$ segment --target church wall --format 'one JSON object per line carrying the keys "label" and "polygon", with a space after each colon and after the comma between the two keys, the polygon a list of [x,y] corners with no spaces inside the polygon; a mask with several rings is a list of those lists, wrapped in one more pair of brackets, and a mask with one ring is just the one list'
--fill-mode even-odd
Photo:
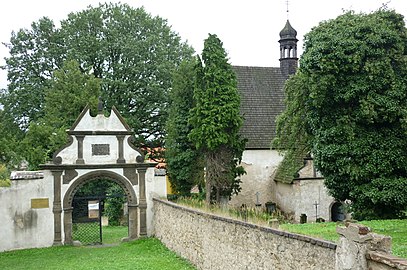
{"label": "church wall", "polygon": [[[330,221],[330,208],[335,200],[329,195],[327,190],[323,183],[323,178],[311,178],[309,179],[300,179],[294,180],[292,184],[288,184],[279,182],[273,182],[273,188],[274,192],[273,196],[273,200],[281,210],[292,215],[295,221],[299,223],[301,214],[307,214],[307,222],[315,222],[317,217],[323,218],[327,221]],[[316,211],[315,203],[317,203],[317,209]]]}
{"label": "church wall", "polygon": [[241,177],[242,182],[241,185],[242,190],[237,196],[233,196],[229,204],[232,206],[241,206],[243,203],[250,207],[254,207],[257,202],[256,193],[259,192],[259,203],[263,205],[272,199],[272,184],[274,175],[278,165],[281,161],[283,157],[275,150],[245,150],[243,153],[241,166],[242,165],[247,173]]}
{"label": "church wall", "polygon": [[53,199],[53,185],[49,178],[46,177],[42,179],[16,180],[11,181],[11,187],[0,187],[0,251],[19,249],[45,247],[53,245],[54,232],[52,207]]}

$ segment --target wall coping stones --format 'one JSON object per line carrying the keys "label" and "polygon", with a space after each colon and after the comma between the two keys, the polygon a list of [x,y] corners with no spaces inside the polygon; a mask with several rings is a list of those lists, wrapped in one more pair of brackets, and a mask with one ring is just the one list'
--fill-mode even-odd
{"label": "wall coping stones", "polygon": [[389,266],[395,268],[393,269],[402,270],[407,270],[407,260],[399,257],[394,256],[390,254],[378,251],[368,251],[366,255],[367,258],[373,261],[381,263]]}
{"label": "wall coping stones", "polygon": [[303,235],[297,234],[276,229],[259,225],[254,224],[238,220],[209,213],[194,209],[184,206],[165,200],[157,198],[153,198],[153,201],[156,201],[178,209],[198,215],[203,216],[210,219],[217,220],[233,224],[235,224],[250,228],[257,229],[261,231],[281,236],[294,239],[305,242],[311,243],[311,244],[335,250],[338,247],[335,243]]}
{"label": "wall coping stones", "polygon": [[27,180],[40,179],[44,178],[44,173],[40,171],[13,171],[10,176],[10,180]]}

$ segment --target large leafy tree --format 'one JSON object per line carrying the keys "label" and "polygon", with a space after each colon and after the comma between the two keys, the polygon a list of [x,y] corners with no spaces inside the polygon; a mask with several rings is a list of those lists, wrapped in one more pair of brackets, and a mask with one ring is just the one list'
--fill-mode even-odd
{"label": "large leafy tree", "polygon": [[31,122],[22,143],[24,151],[22,154],[29,163],[31,169],[36,169],[39,164],[44,163],[51,157],[55,151],[67,142],[66,130],[69,129],[85,106],[89,105],[94,112],[96,111],[100,89],[100,80],[91,75],[82,73],[79,68],[79,64],[76,61],[72,60],[64,63],[62,68],[55,71],[51,78],[48,88],[44,92],[43,116],[36,120]]}
{"label": "large leafy tree", "polygon": [[97,7],[90,7],[80,12],[69,14],[67,19],[63,20],[58,29],[49,18],[43,18],[31,25],[31,29],[22,29],[12,34],[11,40],[7,45],[11,55],[5,60],[9,83],[1,101],[7,114],[11,115],[23,130],[27,130],[31,122],[43,117],[46,88],[49,90],[53,71],[61,67],[65,60],[76,60],[79,64],[82,73],[91,74],[101,79],[101,94],[107,107],[116,106],[136,133],[136,142],[141,145],[154,146],[160,145],[164,134],[164,127],[167,116],[168,91],[171,87],[173,71],[183,59],[192,58],[193,49],[186,44],[181,42],[180,37],[170,29],[165,20],[158,17],[153,17],[142,8],[135,9],[125,4],[102,4]]}
{"label": "large leafy tree", "polygon": [[286,107],[284,112],[277,118],[276,125],[277,123],[276,136],[272,142],[272,146],[284,154],[284,158],[277,170],[275,177],[276,181],[291,183],[293,179],[297,177],[297,173],[303,166],[304,157],[309,154],[311,147],[311,136],[309,130],[309,125],[306,120],[307,112],[307,100],[309,96],[309,92],[307,88],[307,79],[301,72],[297,72],[295,76],[290,77],[285,84],[285,103]]}
{"label": "large leafy tree", "polygon": [[208,204],[210,202],[212,189],[214,189],[216,196],[216,200],[220,202],[220,196],[230,196],[233,192],[237,193],[240,190],[238,176],[244,173],[243,167],[239,166],[244,148],[245,142],[239,135],[239,130],[242,125],[243,120],[240,114],[240,98],[237,88],[237,83],[236,76],[228,60],[227,55],[223,47],[221,40],[215,35],[209,34],[209,37],[205,40],[202,55],[202,60],[198,58],[197,71],[197,77],[196,86],[194,91],[195,107],[192,109],[190,122],[193,126],[189,136],[199,151],[204,154],[206,171],[206,199]]}
{"label": "large leafy tree", "polygon": [[304,100],[304,119],[309,127],[309,133],[312,137],[311,144],[317,167],[325,177],[325,183],[332,195],[340,201],[350,200],[353,214],[357,219],[386,218],[401,217],[407,208],[407,124],[407,32],[402,16],[394,11],[382,9],[369,14],[356,14],[350,11],[335,19],[321,23],[305,36],[305,49],[300,64],[299,76],[304,76],[306,84],[302,87],[308,95]]}
{"label": "large leafy tree", "polygon": [[188,136],[192,128],[189,122],[190,112],[194,105],[193,94],[196,80],[195,65],[195,61],[184,61],[174,74],[173,86],[170,92],[170,105],[169,116],[167,124],[167,134],[165,146],[165,158],[167,165],[167,173],[173,189],[180,195],[189,195],[192,187],[196,185],[201,185],[203,178],[203,159],[201,154],[195,147]]}

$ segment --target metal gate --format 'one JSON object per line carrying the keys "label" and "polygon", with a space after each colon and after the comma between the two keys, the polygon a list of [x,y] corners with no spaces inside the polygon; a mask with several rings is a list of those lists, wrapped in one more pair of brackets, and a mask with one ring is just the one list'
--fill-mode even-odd
{"label": "metal gate", "polygon": [[91,245],[102,244],[102,227],[101,221],[103,205],[103,199],[99,197],[77,197],[75,196],[72,203],[73,208],[72,219],[72,239],[75,241],[80,241],[84,245]]}

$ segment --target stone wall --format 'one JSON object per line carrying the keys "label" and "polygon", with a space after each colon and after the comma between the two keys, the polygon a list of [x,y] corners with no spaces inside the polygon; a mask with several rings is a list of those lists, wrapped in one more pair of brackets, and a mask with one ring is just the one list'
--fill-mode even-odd
{"label": "stone wall", "polygon": [[47,247],[53,245],[53,238],[54,234],[52,206],[53,198],[53,185],[44,178],[40,179],[20,179],[11,181],[11,187],[0,188],[0,251],[27,248]]}
{"label": "stone wall", "polygon": [[372,233],[368,227],[360,224],[349,223],[344,226],[340,226],[336,229],[340,237],[336,252],[336,261],[335,270],[388,270],[392,269],[397,270],[407,270],[407,260],[391,255],[391,237]]}
{"label": "stone wall", "polygon": [[198,211],[179,206],[170,202],[154,199],[154,233],[165,245],[193,263],[199,269],[224,270],[233,269],[335,269],[335,252],[336,244],[312,238],[255,225]]}

